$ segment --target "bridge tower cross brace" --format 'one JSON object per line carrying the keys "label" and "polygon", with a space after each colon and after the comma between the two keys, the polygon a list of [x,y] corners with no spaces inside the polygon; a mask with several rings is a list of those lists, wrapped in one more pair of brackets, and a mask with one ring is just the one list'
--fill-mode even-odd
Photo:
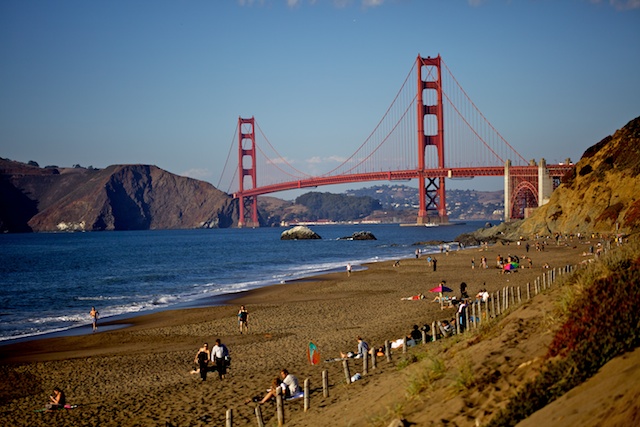
{"label": "bridge tower cross brace", "polygon": [[[245,177],[250,177],[251,190],[257,187],[256,168],[255,122],[254,117],[248,118],[239,117],[238,121],[239,165],[239,190],[236,195],[239,200],[239,214],[238,227],[259,227],[257,203],[257,196],[244,196],[245,184]],[[249,218],[247,220],[247,214],[249,214]]]}
{"label": "bridge tower cross brace", "polygon": [[[417,133],[418,147],[418,175],[419,209],[417,220],[418,225],[433,222],[439,222],[444,223],[448,222],[446,210],[445,177],[427,177],[425,169],[426,146],[435,146],[437,151],[438,169],[444,170],[445,166],[444,153],[444,134],[442,82],[441,77],[441,58],[439,54],[436,58],[417,56],[417,80],[418,88],[417,99],[418,129]],[[432,129],[433,125],[425,130],[425,122],[429,116],[434,117],[437,129]],[[430,100],[435,100],[435,104],[426,106],[425,102]]]}

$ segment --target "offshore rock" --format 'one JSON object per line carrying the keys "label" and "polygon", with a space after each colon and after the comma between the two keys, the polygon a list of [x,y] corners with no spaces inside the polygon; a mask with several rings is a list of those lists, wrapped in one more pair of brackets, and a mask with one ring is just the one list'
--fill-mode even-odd
{"label": "offshore rock", "polygon": [[114,165],[99,169],[77,167],[71,168],[41,168],[0,158],[0,232],[135,230],[160,229],[219,228],[229,227],[237,223],[237,203],[232,198],[209,183],[172,174],[155,166],[145,165]]}
{"label": "offshore rock", "polygon": [[292,228],[281,233],[281,240],[292,240],[315,239],[321,239],[321,236],[320,236],[309,228],[305,226],[296,226]]}
{"label": "offshore rock", "polygon": [[355,232],[350,236],[342,237],[338,239],[340,240],[377,240],[377,238],[369,231],[357,231],[359,232]]}

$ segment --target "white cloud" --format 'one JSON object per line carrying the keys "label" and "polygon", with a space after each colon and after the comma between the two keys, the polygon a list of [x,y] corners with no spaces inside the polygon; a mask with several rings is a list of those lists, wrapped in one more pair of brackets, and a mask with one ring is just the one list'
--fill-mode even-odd
{"label": "white cloud", "polygon": [[323,161],[321,157],[316,156],[305,160],[306,163],[311,164],[319,164]]}
{"label": "white cloud", "polygon": [[382,6],[384,2],[384,0],[362,0],[362,6],[366,8],[371,7],[375,7]]}
{"label": "white cloud", "polygon": [[205,180],[207,178],[211,178],[212,176],[211,171],[207,169],[204,169],[194,168],[183,172],[179,175],[201,180]]}
{"label": "white cloud", "polygon": [[622,11],[638,9],[640,8],[640,0],[588,0],[593,4],[597,4],[608,3],[618,11]]}
{"label": "white cloud", "polygon": [[640,0],[610,0],[610,4],[616,9],[620,11],[631,10],[640,8]]}
{"label": "white cloud", "polygon": [[348,158],[337,156],[331,156],[324,159],[327,161],[329,161],[337,163],[344,163],[347,159]]}
{"label": "white cloud", "polygon": [[478,7],[482,5],[485,1],[486,0],[468,0],[468,4],[473,7]]}

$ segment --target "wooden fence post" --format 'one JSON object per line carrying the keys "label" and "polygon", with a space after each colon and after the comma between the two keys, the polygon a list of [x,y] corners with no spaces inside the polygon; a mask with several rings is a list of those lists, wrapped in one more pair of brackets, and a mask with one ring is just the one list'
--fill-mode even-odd
{"label": "wooden fence post", "polygon": [[372,368],[374,371],[377,367],[377,351],[374,347],[374,349],[372,349],[371,356]]}
{"label": "wooden fence post", "polygon": [[519,286],[517,289],[517,293],[518,303],[521,304],[522,302],[521,292],[521,288]]}
{"label": "wooden fence post", "polygon": [[304,412],[305,412],[309,409],[310,405],[310,384],[309,378],[306,378],[304,382]]}
{"label": "wooden fence post", "polygon": [[363,375],[367,375],[368,373],[368,369],[369,353],[370,352],[366,351],[362,359],[363,367]]}
{"label": "wooden fence post", "polygon": [[343,369],[345,377],[346,383],[349,384],[351,383],[351,376],[350,376],[348,360],[343,360]]}
{"label": "wooden fence post", "polygon": [[433,321],[431,326],[432,334],[432,340],[433,342],[437,341],[437,332],[435,328],[436,328],[436,323],[437,322]]}
{"label": "wooden fence post", "polygon": [[385,353],[387,362],[391,362],[391,348],[390,344],[388,340],[385,340]]}
{"label": "wooden fence post", "polygon": [[255,409],[255,413],[257,421],[258,427],[264,427],[264,423],[261,410],[261,406],[260,405],[256,405]]}
{"label": "wooden fence post", "polygon": [[276,392],[276,410],[277,414],[278,426],[280,426],[284,425],[284,416],[283,399],[282,394],[278,392],[277,394]]}
{"label": "wooden fence post", "polygon": [[322,374],[323,396],[326,398],[329,397],[329,390],[328,371],[323,369]]}
{"label": "wooden fence post", "polygon": [[405,354],[407,353],[407,346],[408,348],[407,341],[407,336],[403,337],[403,348],[402,353]]}
{"label": "wooden fence post", "polygon": [[528,281],[527,286],[527,300],[530,300],[531,298],[531,293],[530,284]]}
{"label": "wooden fence post", "polygon": [[470,317],[469,313],[470,311],[468,303],[464,311],[465,323],[465,332],[469,331],[469,323]]}
{"label": "wooden fence post", "polygon": [[477,329],[477,323],[478,319],[476,311],[476,302],[475,300],[472,304],[472,315],[474,327],[474,329]]}
{"label": "wooden fence post", "polygon": [[423,328],[421,332],[423,345],[427,343],[427,331],[424,329]]}
{"label": "wooden fence post", "polygon": [[233,425],[233,415],[232,410],[230,407],[226,412],[226,427],[232,427]]}

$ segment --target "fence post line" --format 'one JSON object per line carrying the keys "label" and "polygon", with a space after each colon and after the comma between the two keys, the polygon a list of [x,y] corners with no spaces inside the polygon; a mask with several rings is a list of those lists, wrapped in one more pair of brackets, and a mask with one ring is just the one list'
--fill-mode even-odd
{"label": "fence post line", "polygon": [[284,418],[283,399],[282,394],[278,392],[277,394],[276,392],[276,410],[277,414],[278,426],[280,426],[284,425]]}
{"label": "fence post line", "polygon": [[309,378],[306,378],[304,382],[304,412],[305,412],[309,409],[310,405],[310,382]]}
{"label": "fence post line", "polygon": [[348,360],[344,359],[346,360],[343,360],[343,370],[345,377],[345,379],[348,386],[351,382],[351,376],[350,376]]}
{"label": "fence post line", "polygon": [[260,405],[256,405],[255,409],[254,410],[256,417],[258,427],[264,427],[264,423],[263,419]]}
{"label": "fence post line", "polygon": [[232,427],[233,425],[233,413],[231,408],[228,408],[226,412],[226,427]]}
{"label": "fence post line", "polygon": [[325,398],[329,397],[329,390],[328,371],[323,369],[322,374],[322,381],[323,391],[323,395]]}

